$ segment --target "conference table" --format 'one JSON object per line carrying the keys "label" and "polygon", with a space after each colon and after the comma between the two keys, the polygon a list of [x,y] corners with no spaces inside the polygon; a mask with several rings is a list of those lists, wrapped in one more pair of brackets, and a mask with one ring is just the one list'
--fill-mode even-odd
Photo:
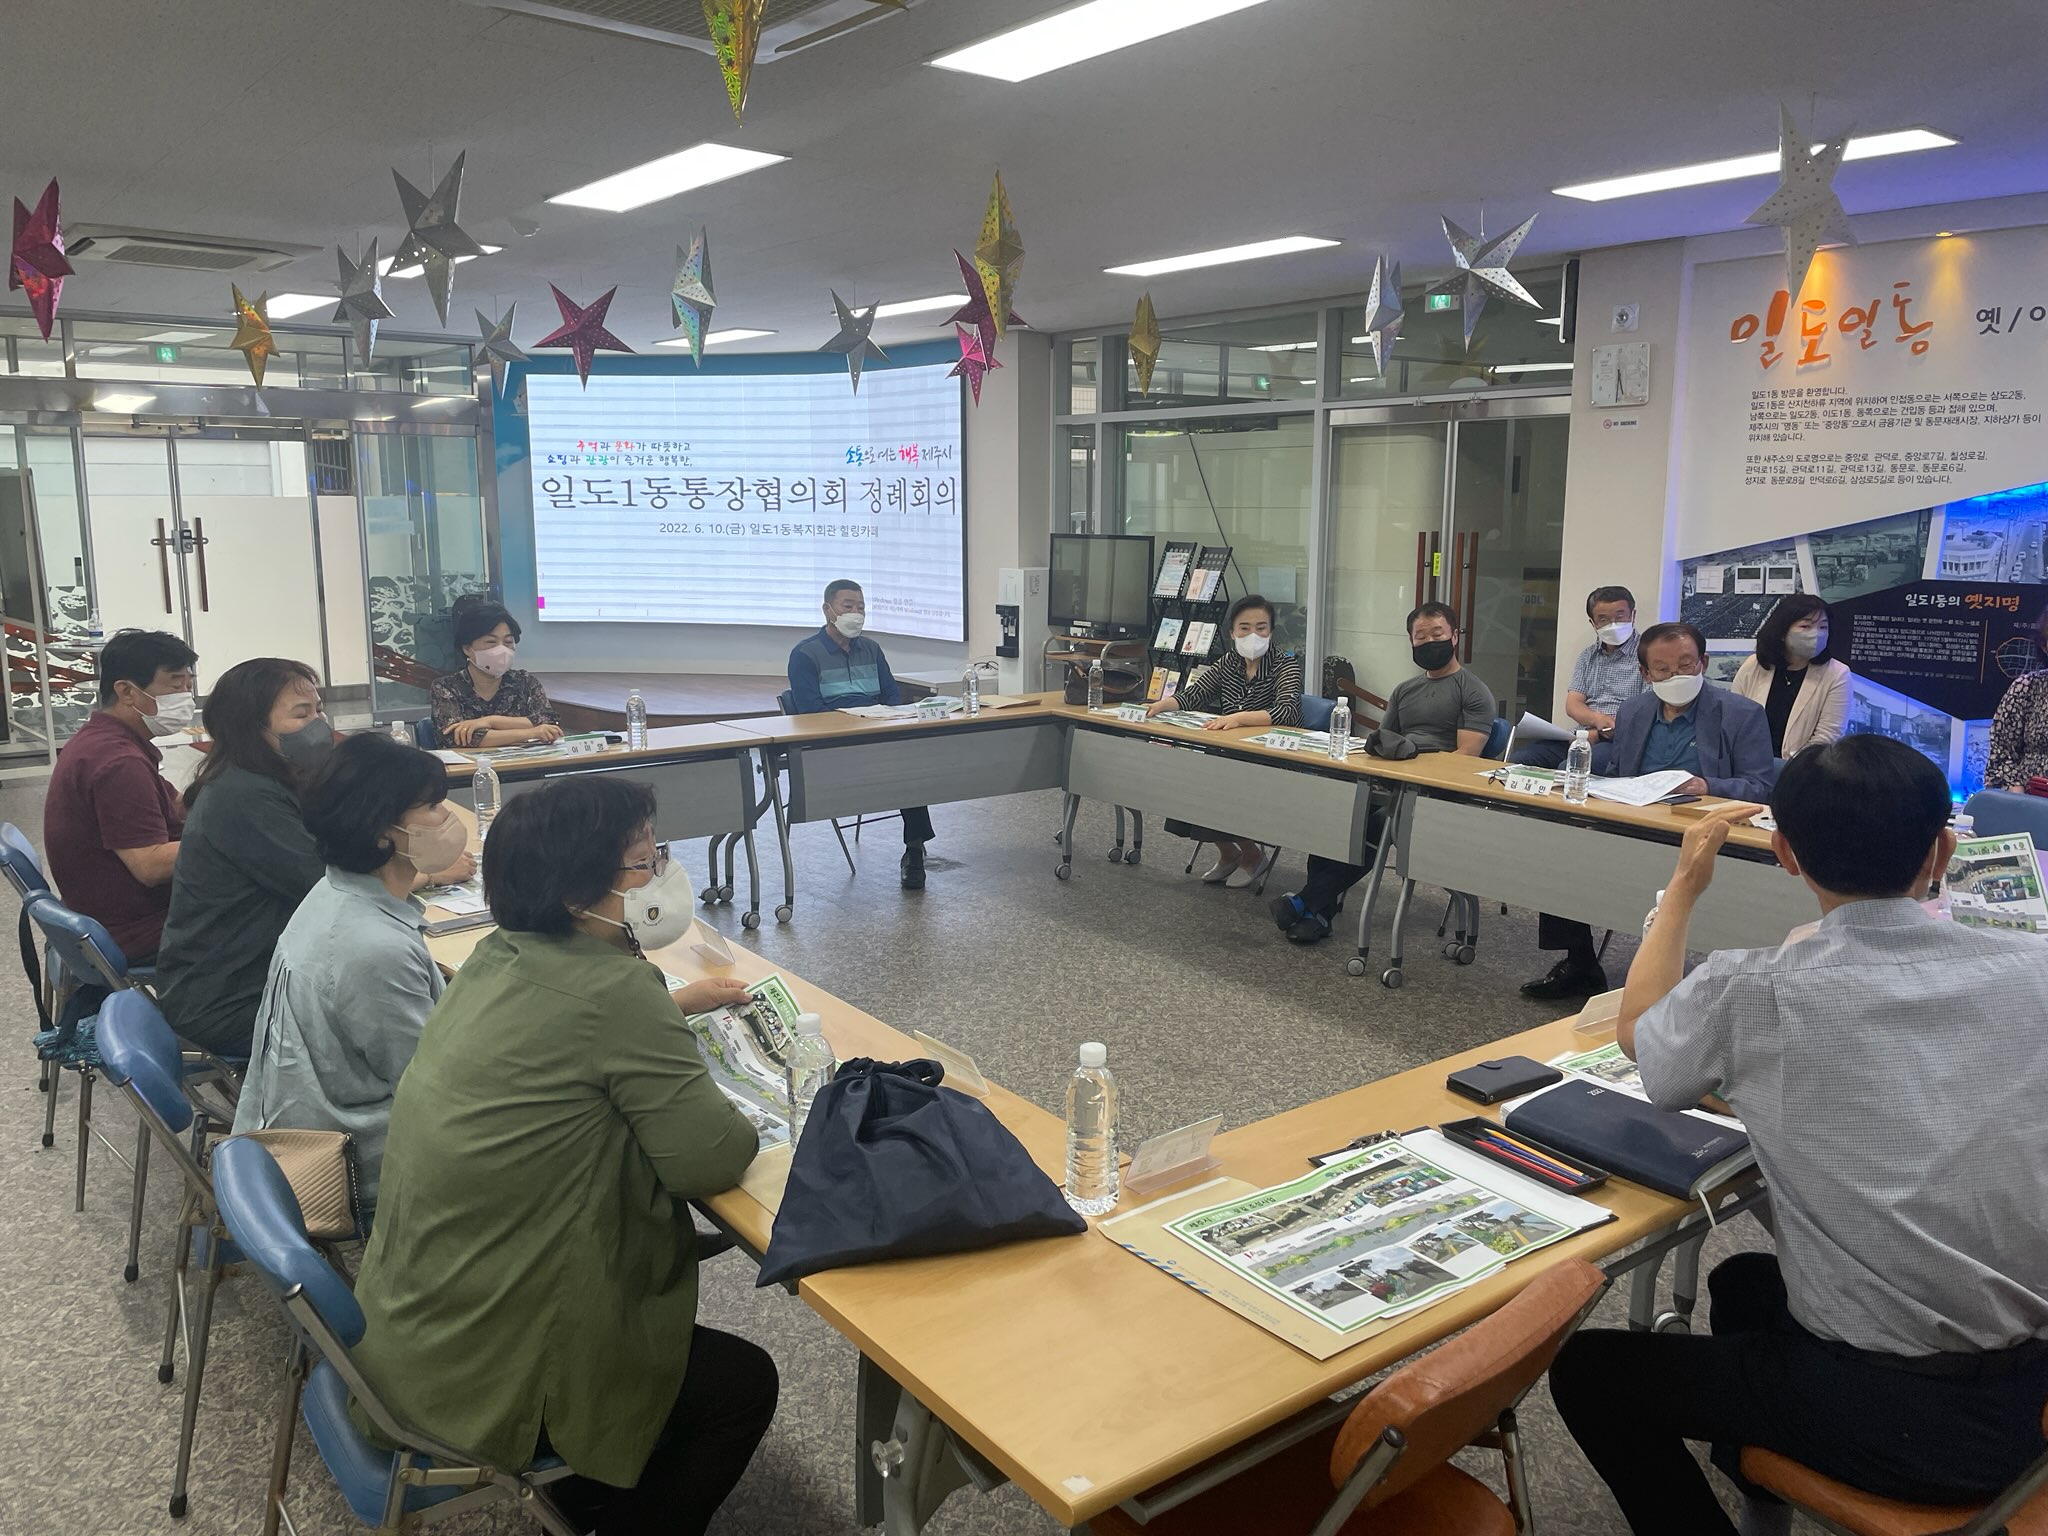
{"label": "conference table", "polygon": [[[1695,1258],[1708,1218],[1703,1208],[1616,1179],[1590,1194],[1615,1220],[1529,1256],[1321,1362],[1131,1255],[1096,1232],[960,1254],[891,1261],[816,1274],[797,1283],[796,1294],[859,1351],[853,1474],[857,1520],[897,1536],[914,1536],[950,1492],[1014,1482],[1061,1525],[1073,1528],[1115,1505],[1150,1512],[1171,1501],[1188,1475],[1212,1481],[1281,1451],[1304,1431],[1350,1411],[1337,1395],[1495,1310],[1550,1265],[1579,1256],[1632,1279],[1632,1324],[1650,1327],[1655,1279],[1666,1252]],[[1563,1020],[1222,1133],[1211,1147],[1221,1166],[1192,1177],[1230,1176],[1263,1186],[1301,1175],[1311,1157],[1365,1134],[1466,1117],[1474,1107],[1444,1088],[1445,1073],[1478,1060],[1516,1052],[1542,1058],[1603,1043],[1611,1034]],[[901,1060],[925,1054],[917,1041],[783,969],[799,1005],[818,1014],[838,1056]],[[764,1153],[741,1186],[698,1204],[756,1262],[769,1243],[787,1149]],[[1064,1171],[1064,1129],[1059,1117],[994,1084],[982,1100],[1051,1179]],[[736,948],[731,966],[710,966],[686,939],[649,957],[683,982],[724,974],[752,982],[778,970],[758,954]],[[458,968],[486,929],[431,937],[428,947],[447,969]],[[1724,1188],[1714,1220],[1755,1203],[1762,1189],[1753,1178]],[[1681,1275],[1674,1307],[1681,1318],[1690,1312],[1692,1285]]]}

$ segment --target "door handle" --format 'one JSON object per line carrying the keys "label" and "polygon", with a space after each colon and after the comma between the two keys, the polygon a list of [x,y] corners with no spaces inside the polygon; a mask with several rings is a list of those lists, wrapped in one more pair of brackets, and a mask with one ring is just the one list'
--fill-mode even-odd
{"label": "door handle", "polygon": [[171,594],[168,550],[171,540],[167,537],[165,521],[161,518],[156,520],[157,537],[149,542],[159,550],[162,599],[166,616],[173,613]]}
{"label": "door handle", "polygon": [[210,612],[208,577],[205,549],[208,541],[203,532],[203,518],[194,517],[190,532],[185,535],[187,542],[186,547],[196,553],[201,612]]}

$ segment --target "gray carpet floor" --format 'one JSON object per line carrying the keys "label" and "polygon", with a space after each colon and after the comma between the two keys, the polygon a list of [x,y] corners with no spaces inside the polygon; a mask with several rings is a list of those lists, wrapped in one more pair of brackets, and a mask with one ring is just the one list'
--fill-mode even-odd
{"label": "gray carpet floor", "polygon": [[[1109,810],[1085,808],[1073,881],[1054,881],[1056,794],[939,807],[927,891],[906,895],[895,879],[900,834],[893,820],[866,828],[851,877],[827,826],[797,828],[798,902],[793,923],[743,935],[734,906],[711,920],[787,969],[905,1030],[919,1026],[971,1052],[990,1076],[1056,1112],[1077,1041],[1103,1039],[1123,1088],[1123,1131],[1128,1140],[1220,1111],[1235,1125],[1503,1036],[1562,1011],[1519,999],[1515,987],[1541,968],[1530,914],[1489,909],[1477,964],[1461,969],[1440,958],[1432,941],[1442,893],[1421,891],[1403,990],[1345,975],[1346,939],[1305,951],[1284,943],[1251,893],[1204,886],[1182,874],[1189,845],[1154,831],[1140,866],[1111,866]],[[75,1086],[67,1081],[55,1148],[39,1148],[43,1099],[34,1084],[32,1001],[11,961],[0,971],[0,1381],[9,1410],[0,1421],[0,1531],[12,1536],[106,1536],[180,1529],[166,1514],[182,1387],[157,1384],[175,1216],[172,1169],[157,1159],[138,1283],[122,1283],[130,1176],[95,1145],[84,1213],[73,1212]],[[818,1318],[782,1291],[756,1292],[751,1267],[731,1254],[704,1265],[702,1320],[757,1340],[775,1356],[784,1386],[776,1423],[714,1529],[788,1536],[855,1532],[851,1498],[854,1352]],[[276,1306],[252,1275],[225,1283],[216,1310],[186,1521],[190,1536],[258,1531],[286,1335]],[[1538,1388],[1524,1413],[1540,1529],[1556,1536],[1617,1536],[1625,1527]],[[1057,1526],[1014,1488],[988,1495],[956,1494],[927,1528],[937,1536],[1054,1532]],[[301,1425],[291,1499],[302,1536],[356,1530]],[[0,818],[40,831],[40,785],[0,784]],[[135,1122],[115,1091],[102,1090],[95,1112],[116,1145],[132,1146]],[[1710,1240],[1706,1262],[1766,1241],[1754,1223],[1740,1219]],[[504,1510],[467,1516],[446,1528],[462,1533],[529,1529]],[[1619,1326],[1626,1302],[1614,1292],[1594,1321]],[[1295,855],[1276,871],[1274,892],[1301,876]],[[1608,957],[1618,979],[1633,948],[1623,936]],[[1091,1362],[1074,1361],[1074,1392],[1086,1394]],[[766,907],[779,897],[779,872],[769,863]],[[1467,1452],[1469,1466],[1492,1478],[1488,1461]]]}

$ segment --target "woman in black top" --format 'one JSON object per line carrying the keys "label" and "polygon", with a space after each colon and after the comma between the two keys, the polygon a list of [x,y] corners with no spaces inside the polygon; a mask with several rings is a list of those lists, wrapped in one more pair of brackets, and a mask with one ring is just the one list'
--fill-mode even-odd
{"label": "woman in black top", "polygon": [[[1195,674],[1178,693],[1148,706],[1148,716],[1173,708],[1215,713],[1205,729],[1222,730],[1299,725],[1302,684],[1302,661],[1296,653],[1270,654],[1276,611],[1265,597],[1250,593],[1233,604],[1225,621],[1233,652]],[[1167,831],[1217,845],[1217,861],[1203,876],[1204,883],[1223,883],[1238,889],[1252,885],[1259,874],[1262,857],[1258,844],[1171,818],[1165,822]]]}

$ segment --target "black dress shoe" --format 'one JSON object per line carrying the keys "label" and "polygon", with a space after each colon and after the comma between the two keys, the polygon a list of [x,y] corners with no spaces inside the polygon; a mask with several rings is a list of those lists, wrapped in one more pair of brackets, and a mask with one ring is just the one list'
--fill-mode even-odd
{"label": "black dress shoe", "polygon": [[1604,970],[1597,964],[1584,967],[1568,958],[1559,962],[1542,978],[1522,985],[1520,991],[1523,996],[1535,1000],[1555,1001],[1594,996],[1610,990]]}
{"label": "black dress shoe", "polygon": [[922,890],[926,883],[924,848],[922,844],[914,843],[906,846],[900,862],[901,886],[907,890]]}
{"label": "black dress shoe", "polygon": [[1289,941],[1296,944],[1309,944],[1322,941],[1330,936],[1332,930],[1329,921],[1318,913],[1309,912],[1287,928],[1286,935]]}
{"label": "black dress shoe", "polygon": [[1294,893],[1289,893],[1269,901],[1268,908],[1278,927],[1284,932],[1307,916],[1306,911]]}

